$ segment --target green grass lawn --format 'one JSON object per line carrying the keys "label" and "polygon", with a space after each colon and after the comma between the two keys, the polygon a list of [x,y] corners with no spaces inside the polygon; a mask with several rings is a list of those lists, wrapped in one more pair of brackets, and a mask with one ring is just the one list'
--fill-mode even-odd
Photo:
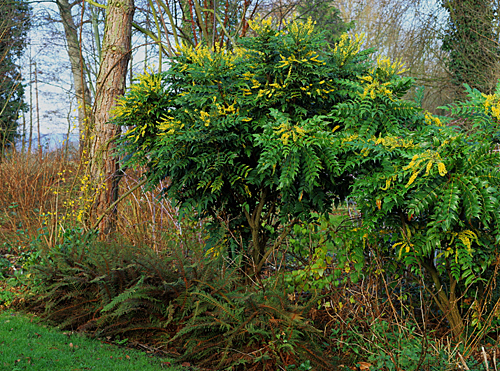
{"label": "green grass lawn", "polygon": [[25,370],[40,371],[53,371],[62,370],[67,371],[88,370],[117,371],[182,370],[190,369],[179,366],[173,368],[168,360],[152,356],[137,350],[124,348],[109,344],[77,334],[67,334],[39,323],[36,318],[28,315],[6,311],[0,313],[0,370],[11,371]]}

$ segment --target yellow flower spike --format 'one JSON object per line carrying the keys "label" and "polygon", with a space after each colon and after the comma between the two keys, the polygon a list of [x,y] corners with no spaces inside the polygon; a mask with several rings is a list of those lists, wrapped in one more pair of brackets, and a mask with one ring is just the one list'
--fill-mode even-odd
{"label": "yellow flower spike", "polygon": [[412,184],[413,184],[416,179],[418,175],[418,172],[414,172],[411,176],[408,182],[405,187],[407,188],[408,187]]}
{"label": "yellow flower spike", "polygon": [[402,60],[397,60],[391,63],[391,62],[390,58],[383,56],[378,56],[377,59],[377,67],[389,75],[397,74],[398,75],[408,71],[408,69],[404,67],[404,62],[400,61]]}
{"label": "yellow flower spike", "polygon": [[205,111],[200,111],[200,117],[205,126],[208,126],[210,122],[210,114]]}
{"label": "yellow flower spike", "polygon": [[384,190],[388,190],[391,184],[392,179],[391,177],[387,179],[386,178],[386,182],[385,187],[382,187],[379,189]]}
{"label": "yellow flower spike", "polygon": [[285,132],[287,133],[283,133],[281,137],[281,140],[285,146],[288,145],[288,141],[290,134],[291,133]]}
{"label": "yellow flower spike", "polygon": [[439,173],[441,176],[445,176],[447,173],[447,171],[444,163],[443,162],[439,162],[438,165],[438,169]]}
{"label": "yellow flower spike", "polygon": [[430,160],[429,161],[426,166],[425,176],[429,175],[431,169],[433,164],[433,160],[432,159]]}
{"label": "yellow flower spike", "polygon": [[500,103],[499,101],[496,105],[491,107],[492,116],[498,120],[500,119]]}

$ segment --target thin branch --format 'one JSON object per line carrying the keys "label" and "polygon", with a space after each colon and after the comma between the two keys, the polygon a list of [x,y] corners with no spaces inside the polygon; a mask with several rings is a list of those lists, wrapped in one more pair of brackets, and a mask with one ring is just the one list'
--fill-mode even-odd
{"label": "thin branch", "polygon": [[142,186],[147,183],[147,179],[143,179],[143,180],[123,194],[123,195],[110,205],[102,214],[95,223],[92,228],[93,229],[97,229],[100,223],[107,214],[115,208],[115,206],[129,195]]}

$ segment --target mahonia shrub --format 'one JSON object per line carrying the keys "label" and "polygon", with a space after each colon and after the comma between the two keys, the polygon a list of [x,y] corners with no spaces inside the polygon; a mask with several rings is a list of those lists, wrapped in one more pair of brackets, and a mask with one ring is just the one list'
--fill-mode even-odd
{"label": "mahonia shrub", "polygon": [[[227,238],[235,242],[249,270],[258,273],[269,256],[298,223],[306,223],[329,212],[333,203],[349,197],[356,201],[363,220],[362,225],[351,230],[351,237],[339,239],[337,230],[326,232],[325,243],[316,245],[314,255],[337,265],[335,281],[329,278],[319,258],[310,264],[319,274],[294,273],[296,277],[327,279],[329,285],[349,276],[354,280],[368,271],[364,264],[367,253],[401,262],[404,268],[419,273],[430,283],[426,287],[458,336],[465,327],[459,308],[459,298],[473,285],[480,286],[487,278],[495,259],[498,240],[498,158],[489,135],[481,135],[481,130],[470,132],[448,125],[403,97],[412,86],[412,79],[402,76],[404,67],[383,57],[371,62],[369,50],[362,50],[363,37],[343,35],[332,49],[328,48],[311,23],[294,22],[276,27],[269,21],[251,23],[255,36],[240,39],[230,48],[223,46],[214,50],[203,47],[181,46],[165,73],[142,75],[117,106],[115,122],[128,128],[120,142],[126,162],[146,167],[148,181],[153,186],[166,177],[170,182],[163,195],[176,202],[183,212],[207,218],[226,227]],[[470,103],[453,108],[465,115],[484,115],[480,124],[496,122],[498,96],[488,97],[476,92]]]}
{"label": "mahonia shrub", "polygon": [[[418,275],[424,273],[430,284],[425,286],[448,321],[455,336],[460,337],[467,326],[459,305],[469,292],[477,302],[477,308],[482,308],[486,298],[482,291],[491,277],[491,270],[497,259],[499,236],[499,156],[495,149],[494,137],[477,128],[490,128],[489,134],[496,125],[495,112],[487,106],[489,102],[499,100],[474,92],[469,102],[449,108],[456,117],[444,121],[410,105],[409,110],[415,113],[391,123],[390,113],[399,110],[396,101],[380,89],[374,95],[370,92],[341,105],[345,110],[339,117],[340,121],[368,127],[372,136],[354,133],[345,140],[346,152],[355,150],[357,155],[349,156],[349,168],[357,174],[351,196],[357,200],[358,207],[363,216],[363,226],[356,234],[359,238],[356,246],[373,247],[376,254],[393,257]],[[473,132],[453,126],[459,115],[461,120],[472,120]],[[387,115],[371,116],[382,106]],[[387,132],[375,132],[374,127],[391,127]],[[364,260],[358,247],[354,260]],[[479,95],[484,99],[472,100]],[[363,108],[370,105],[369,111]]]}
{"label": "mahonia shrub", "polygon": [[121,148],[132,164],[146,166],[148,182],[154,185],[167,176],[171,184],[164,191],[164,196],[176,201],[183,211],[203,217],[209,216],[227,226],[231,236],[256,272],[260,271],[267,257],[279,244],[297,221],[310,219],[312,210],[322,213],[328,213],[334,200],[343,198],[348,185],[342,178],[342,170],[333,141],[338,127],[329,112],[336,104],[350,100],[358,94],[356,80],[368,70],[367,51],[361,51],[362,38],[343,36],[334,50],[329,51],[320,34],[315,32],[312,22],[291,22],[278,30],[268,21],[250,23],[256,36],[239,39],[233,48],[222,47],[212,50],[202,46],[194,48],[183,45],[165,73],[143,75],[120,102],[116,111],[115,123],[131,128],[123,135]]}

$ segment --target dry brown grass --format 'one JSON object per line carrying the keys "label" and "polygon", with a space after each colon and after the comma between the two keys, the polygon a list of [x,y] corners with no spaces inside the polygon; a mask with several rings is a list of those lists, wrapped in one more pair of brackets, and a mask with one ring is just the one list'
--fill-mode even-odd
{"label": "dry brown grass", "polygon": [[61,200],[61,193],[56,194],[55,189],[68,188],[72,181],[73,175],[78,165],[73,156],[68,156],[62,151],[55,151],[45,154],[41,157],[34,154],[12,152],[0,161],[0,222],[0,237],[2,241],[16,248],[20,248],[37,235],[44,221],[40,214],[54,209]]}
{"label": "dry brown grass", "polygon": [[[47,246],[52,246],[60,240],[60,236],[67,229],[77,228],[88,229],[93,224],[89,221],[76,217],[82,207],[91,208],[82,192],[85,169],[81,165],[77,154],[66,155],[63,150],[56,150],[42,155],[12,152],[0,162],[0,236],[3,246],[11,246],[15,252],[28,246],[30,241],[40,236],[44,238]],[[167,184],[161,184],[151,191],[144,186],[139,187],[120,202],[117,207],[117,223],[116,234],[109,239],[118,238],[124,242],[139,246],[148,246],[157,251],[162,250],[172,235],[189,235],[190,239],[202,240],[202,226],[191,223],[180,223],[177,209],[167,200],[161,200],[160,193]],[[126,193],[140,182],[142,174],[140,170],[128,170],[120,182],[120,194]]]}

